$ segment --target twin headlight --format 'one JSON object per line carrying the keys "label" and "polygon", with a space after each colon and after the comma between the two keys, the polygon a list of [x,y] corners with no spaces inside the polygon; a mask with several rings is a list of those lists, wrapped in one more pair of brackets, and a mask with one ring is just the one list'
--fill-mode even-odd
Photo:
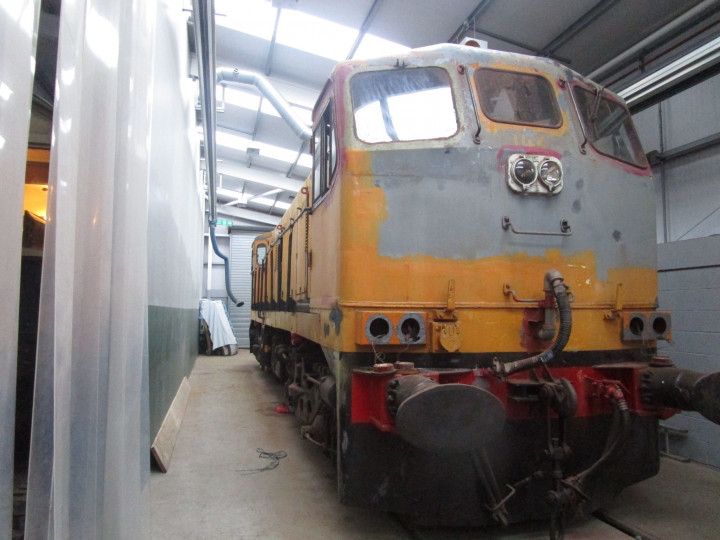
{"label": "twin headlight", "polygon": [[512,154],[508,162],[508,185],[515,191],[523,193],[536,193],[550,195],[554,195],[562,189],[563,181],[562,163],[554,157],[538,155]]}

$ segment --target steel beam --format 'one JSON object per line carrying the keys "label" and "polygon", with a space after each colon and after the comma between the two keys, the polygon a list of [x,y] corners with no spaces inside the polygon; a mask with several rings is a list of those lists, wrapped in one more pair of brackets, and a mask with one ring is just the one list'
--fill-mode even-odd
{"label": "steel beam", "polygon": [[218,213],[226,216],[235,217],[249,221],[271,225],[277,225],[281,217],[269,215],[267,213],[233,207],[222,207],[218,209]]}
{"label": "steel beam", "polygon": [[271,66],[273,58],[276,41],[277,31],[282,10],[281,8],[277,8],[277,12],[272,35],[269,48],[264,72],[266,76],[269,76],[271,72]]}
{"label": "steel beam", "polygon": [[600,80],[613,74],[635,61],[649,49],[661,43],[665,43],[701,20],[706,18],[720,8],[720,0],[705,0],[687,11],[663,27],[646,37],[618,56],[599,67],[586,76],[592,79]]}
{"label": "steel beam", "polygon": [[685,145],[666,151],[660,153],[652,152],[648,153],[648,159],[652,165],[669,162],[698,152],[720,144],[720,133],[716,133]]}
{"label": "steel beam", "polygon": [[217,164],[218,172],[224,175],[245,181],[275,188],[279,188],[296,194],[302,186],[303,182],[292,178],[288,178],[280,172],[275,174],[261,169],[255,168],[248,169],[244,164],[234,161],[225,160]]}
{"label": "steel beam", "polygon": [[358,48],[361,42],[368,30],[381,6],[382,0],[374,0],[373,4],[367,14],[363,23],[362,24],[357,37],[350,50],[346,58],[347,60],[352,59]]}
{"label": "steel beam", "polygon": [[619,0],[602,0],[585,13],[559,34],[555,38],[542,48],[541,53],[542,56],[552,56],[553,52],[561,47],[594,22],[601,16],[619,2]]}
{"label": "steel beam", "polygon": [[474,27],[476,19],[492,4],[493,0],[481,0],[479,4],[476,7],[457,29],[447,41],[450,43],[458,43],[465,32]]}

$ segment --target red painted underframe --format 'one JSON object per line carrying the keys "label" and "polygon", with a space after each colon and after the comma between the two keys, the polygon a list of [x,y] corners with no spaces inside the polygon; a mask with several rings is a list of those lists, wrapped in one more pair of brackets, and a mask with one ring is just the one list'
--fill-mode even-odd
{"label": "red painted underframe", "polygon": [[[671,409],[661,409],[643,404],[640,393],[641,372],[648,366],[637,363],[624,363],[589,367],[557,367],[550,370],[554,379],[564,378],[570,382],[577,393],[578,407],[575,417],[589,417],[611,414],[612,408],[607,395],[615,389],[620,388],[630,410],[640,416],[652,416],[667,418],[678,412]],[[513,374],[506,381],[498,378],[488,369],[438,371],[430,369],[420,369],[418,373],[436,380],[441,384],[453,383],[472,384],[478,380],[478,385],[498,397],[503,404],[509,421],[545,418],[544,407],[538,402],[519,402],[510,398],[510,381],[519,383],[530,380],[528,372]],[[382,431],[395,432],[395,423],[387,408],[386,401],[387,389],[390,381],[404,376],[403,372],[374,373],[371,369],[353,371],[352,381],[351,423],[371,423]]]}

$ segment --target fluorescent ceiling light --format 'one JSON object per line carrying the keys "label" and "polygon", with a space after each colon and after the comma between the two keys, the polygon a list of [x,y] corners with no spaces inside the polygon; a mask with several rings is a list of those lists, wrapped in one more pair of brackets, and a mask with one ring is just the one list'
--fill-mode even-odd
{"label": "fluorescent ceiling light", "polygon": [[217,14],[216,19],[216,24],[270,41],[273,33],[277,11],[267,0],[244,0],[240,3],[236,0],[218,0],[215,4]]}
{"label": "fluorescent ceiling light", "polygon": [[363,38],[357,50],[353,56],[353,59],[364,59],[404,53],[410,50],[410,48],[395,42],[384,39],[371,34],[366,34]]}
{"label": "fluorescent ceiling light", "polygon": [[[240,136],[221,131],[216,132],[216,141],[217,145],[236,150],[247,151],[249,147],[259,149],[260,157],[266,157],[291,164],[295,162],[298,152],[296,151],[253,140]],[[302,153],[298,161],[298,165],[308,168],[312,167],[312,157],[308,154]]]}
{"label": "fluorescent ceiling light", "polygon": [[266,197],[267,197],[271,195],[275,195],[282,192],[283,190],[279,188],[275,188],[277,189],[270,190],[256,196],[250,197],[249,201],[250,200],[255,198]]}
{"label": "fluorescent ceiling light", "polygon": [[[293,9],[283,9],[280,14],[276,37],[276,42],[282,45],[336,61],[345,60],[359,34],[359,30]],[[216,0],[216,24],[269,41],[271,41],[277,16],[277,11],[268,0]],[[409,47],[366,33],[353,58],[368,58],[389,55],[407,51]]]}
{"label": "fluorescent ceiling light", "polygon": [[[257,95],[252,93],[225,87],[224,94],[224,103],[252,110],[257,110],[261,98]],[[216,88],[216,101],[223,101],[223,87],[219,84]]]}
{"label": "fluorescent ceiling light", "polygon": [[338,61],[346,57],[358,35],[359,31],[343,25],[323,19],[295,10],[282,10],[276,39],[278,43],[316,55]]}
{"label": "fluorescent ceiling light", "polygon": [[285,210],[290,207],[290,204],[285,202],[279,201],[276,202],[274,199],[270,199],[261,197],[251,198],[251,202],[260,204],[266,206],[274,206],[281,209]]}
{"label": "fluorescent ceiling light", "polygon": [[[257,94],[225,86],[225,93],[224,102],[227,104],[255,111],[257,111],[260,98]],[[290,105],[293,109],[303,121],[309,126],[312,122],[312,113],[311,109],[295,105]],[[262,100],[261,113],[277,117],[281,117],[273,105],[266,99]],[[219,103],[222,99],[222,87],[218,84],[217,91],[217,99]]]}
{"label": "fluorescent ceiling light", "polygon": [[[218,188],[217,193],[224,197],[233,198],[230,202],[222,204],[221,206],[229,206],[237,204],[245,205],[249,202],[255,203],[264,206],[279,208],[285,210],[290,207],[290,204],[286,202],[260,196],[255,196],[245,193],[241,193],[231,190],[222,188]],[[265,193],[261,195],[266,195],[269,193]],[[278,190],[280,193],[282,190]]]}
{"label": "fluorescent ceiling light", "polygon": [[630,86],[618,92],[619,96],[626,100],[627,104],[631,105],[640,101],[645,97],[649,97],[691,76],[701,70],[720,61],[720,37],[711,41],[658,70]]}

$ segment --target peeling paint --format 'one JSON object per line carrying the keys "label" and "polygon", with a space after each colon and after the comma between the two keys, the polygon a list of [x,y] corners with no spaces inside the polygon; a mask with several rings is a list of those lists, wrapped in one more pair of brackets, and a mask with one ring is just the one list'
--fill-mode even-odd
{"label": "peeling paint", "polygon": [[330,312],[329,319],[334,325],[334,329],[336,334],[340,334],[341,323],[343,319],[343,313],[338,302],[336,300],[335,304]]}

